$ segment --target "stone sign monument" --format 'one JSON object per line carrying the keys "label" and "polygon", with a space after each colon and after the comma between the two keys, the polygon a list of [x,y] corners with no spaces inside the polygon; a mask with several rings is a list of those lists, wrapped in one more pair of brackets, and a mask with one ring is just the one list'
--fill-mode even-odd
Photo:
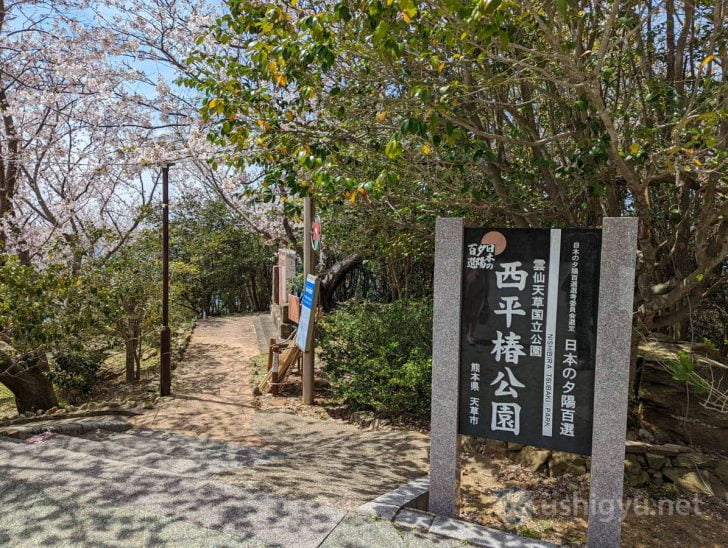
{"label": "stone sign monument", "polygon": [[593,546],[620,546],[622,489],[637,228],[636,218],[605,218],[602,230],[572,229],[515,229],[465,228],[463,219],[438,219],[436,231],[431,441],[430,512],[456,517],[459,492],[459,434],[503,440],[592,456],[588,545]]}

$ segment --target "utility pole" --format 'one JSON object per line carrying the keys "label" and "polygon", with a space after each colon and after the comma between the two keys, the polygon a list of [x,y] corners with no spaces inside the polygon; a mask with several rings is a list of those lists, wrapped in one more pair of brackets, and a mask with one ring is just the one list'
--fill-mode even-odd
{"label": "utility pole", "polygon": [[[309,274],[314,274],[314,267],[312,241],[312,226],[314,211],[314,207],[311,196],[304,197],[304,255],[303,259],[304,277],[305,281]],[[314,402],[314,348],[312,344],[308,351],[303,352],[302,393],[302,400],[305,405],[312,405]],[[315,302],[314,307],[311,312],[312,316],[310,322],[315,322]]]}
{"label": "utility pole", "polygon": [[163,270],[162,295],[162,321],[160,355],[160,396],[171,396],[171,356],[170,352],[171,338],[169,323],[169,165],[162,166],[162,184],[163,188],[162,209],[162,230],[163,234],[162,249],[162,266]]}

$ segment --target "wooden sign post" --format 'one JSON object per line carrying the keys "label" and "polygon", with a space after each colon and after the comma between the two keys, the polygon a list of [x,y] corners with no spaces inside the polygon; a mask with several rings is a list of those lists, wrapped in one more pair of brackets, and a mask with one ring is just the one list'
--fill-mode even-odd
{"label": "wooden sign post", "polygon": [[[314,211],[314,205],[311,196],[304,197],[304,249],[303,264],[305,284],[308,286],[308,277],[314,274],[314,260],[312,244],[312,227]],[[299,345],[299,348],[303,351],[302,366],[302,400],[304,404],[311,405],[314,403],[314,368],[315,352],[309,347],[305,348]],[[300,335],[303,327],[299,324],[298,330]]]}

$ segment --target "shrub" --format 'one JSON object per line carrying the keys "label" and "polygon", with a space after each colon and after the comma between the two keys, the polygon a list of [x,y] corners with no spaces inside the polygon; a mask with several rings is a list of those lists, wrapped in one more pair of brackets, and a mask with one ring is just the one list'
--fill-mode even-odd
{"label": "shrub", "polygon": [[372,409],[385,416],[411,414],[425,419],[430,411],[432,308],[432,301],[412,300],[400,300],[388,304],[369,302],[348,303],[340,307],[320,323],[320,343],[325,375],[331,384],[334,394],[345,399],[355,407]]}
{"label": "shrub", "polygon": [[66,399],[71,403],[75,403],[84,396],[89,394],[99,380],[99,371],[104,357],[101,351],[75,350],[56,354],[55,353],[49,375],[54,385],[61,390]]}

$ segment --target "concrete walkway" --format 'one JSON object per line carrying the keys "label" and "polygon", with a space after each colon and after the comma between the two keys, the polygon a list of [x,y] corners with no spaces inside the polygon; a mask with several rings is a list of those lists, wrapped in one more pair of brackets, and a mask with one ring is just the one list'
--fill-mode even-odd
{"label": "concrete walkway", "polygon": [[234,316],[200,321],[194,333],[184,360],[173,374],[173,396],[162,403],[153,412],[131,420],[137,427],[268,448],[283,455],[277,462],[260,461],[231,471],[224,480],[246,488],[267,490],[282,496],[307,499],[351,510],[428,472],[429,436],[409,431],[366,431],[339,420],[323,420],[275,411],[260,412],[256,407],[250,377],[253,357],[261,353],[257,338],[268,339],[255,330],[256,316]]}
{"label": "concrete walkway", "polygon": [[460,542],[396,526],[388,521],[377,520],[308,499],[281,496],[263,489],[245,488],[227,483],[225,475],[229,470],[262,462],[276,463],[282,457],[279,453],[240,444],[207,442],[174,434],[139,429],[131,434],[109,433],[88,438],[52,435],[42,442],[30,444],[7,438],[0,438],[0,546],[209,546],[362,547],[459,546]]}
{"label": "concrete walkway", "polygon": [[174,372],[173,397],[149,414],[134,419],[137,428],[123,434],[111,433],[83,438],[55,435],[35,445],[0,438],[0,546],[235,546],[356,547],[455,546],[463,544],[355,514],[352,509],[426,472],[427,436],[403,431],[367,432],[340,421],[312,419],[291,414],[256,412],[250,384],[250,359],[259,352],[251,316],[204,320],[196,329],[184,363]]}
{"label": "concrete walkway", "polygon": [[[22,443],[0,442],[3,487],[0,496],[3,508],[2,529],[15,531],[8,543],[16,545],[31,543],[47,546],[60,544],[60,533],[66,532],[64,542],[87,544],[86,536],[103,533],[103,529],[92,530],[108,520],[108,537],[103,544],[117,545],[131,536],[133,544],[145,544],[144,537],[160,527],[164,530],[171,524],[181,525],[200,537],[222,537],[236,544],[299,546],[317,547],[345,515],[344,511],[300,500],[290,500],[261,491],[242,489],[201,477],[190,470],[168,470],[162,458],[154,468],[116,459],[113,449],[100,447],[96,457],[77,446],[74,451],[54,446],[49,442],[32,445]],[[24,496],[33,491],[44,500],[41,507],[29,506]],[[168,540],[186,545],[185,537]],[[150,518],[155,525],[151,529],[143,524]],[[154,448],[154,440],[149,438],[148,448]],[[82,440],[88,445],[98,442]]]}

